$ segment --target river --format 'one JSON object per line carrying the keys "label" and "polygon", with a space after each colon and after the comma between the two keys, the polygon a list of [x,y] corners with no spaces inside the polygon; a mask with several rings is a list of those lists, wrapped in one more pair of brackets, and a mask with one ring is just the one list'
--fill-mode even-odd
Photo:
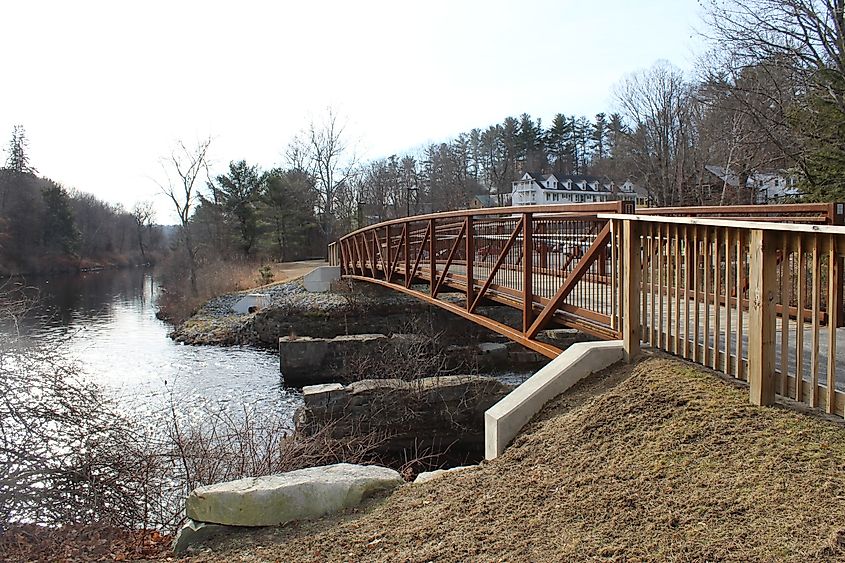
{"label": "river", "polygon": [[274,410],[291,419],[294,411],[302,402],[301,392],[282,386],[277,355],[269,351],[246,347],[187,346],[174,343],[168,336],[169,326],[156,318],[155,300],[160,288],[152,271],[143,269],[123,269],[27,279],[26,284],[38,291],[38,302],[22,322],[19,331],[22,339],[55,349],[57,354],[74,362],[85,378],[102,386],[126,414],[139,415],[173,405],[185,415],[209,405],[237,414],[245,409]]}

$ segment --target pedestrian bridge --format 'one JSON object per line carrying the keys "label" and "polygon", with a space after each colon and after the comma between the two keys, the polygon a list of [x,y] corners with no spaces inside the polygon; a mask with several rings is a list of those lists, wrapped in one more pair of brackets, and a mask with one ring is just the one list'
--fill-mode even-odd
{"label": "pedestrian bridge", "polygon": [[[748,382],[753,403],[770,404],[777,394],[841,415],[845,410],[845,338],[843,303],[843,256],[845,252],[845,211],[842,204],[819,204],[635,209],[629,201],[586,204],[529,206],[457,211],[407,217],[368,226],[343,236],[329,247],[330,262],[340,266],[343,277],[378,284],[413,296],[464,317],[553,359],[561,351],[542,338],[542,330],[568,326],[605,340],[623,340],[629,358],[638,355],[641,346],[675,355]],[[521,322],[509,326],[480,314],[481,304],[498,304],[520,310]]]}

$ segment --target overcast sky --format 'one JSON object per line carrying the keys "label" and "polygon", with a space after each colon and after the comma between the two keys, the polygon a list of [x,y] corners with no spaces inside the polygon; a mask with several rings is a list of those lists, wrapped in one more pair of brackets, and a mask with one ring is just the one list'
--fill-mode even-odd
{"label": "overcast sky", "polygon": [[161,176],[159,162],[180,138],[190,142],[211,135],[214,168],[220,172],[230,160],[242,159],[268,167],[279,164],[289,139],[330,106],[348,121],[347,130],[364,159],[389,156],[527,112],[548,122],[555,113],[587,115],[613,110],[611,87],[624,75],[664,59],[690,71],[701,42],[694,32],[700,16],[697,0],[613,0],[425,1],[204,1],[89,2],[5,1],[0,6],[0,140],[5,149],[14,124],[23,124],[29,138],[31,161],[41,175],[130,208],[137,200],[155,199],[161,223],[174,220],[153,179]]}

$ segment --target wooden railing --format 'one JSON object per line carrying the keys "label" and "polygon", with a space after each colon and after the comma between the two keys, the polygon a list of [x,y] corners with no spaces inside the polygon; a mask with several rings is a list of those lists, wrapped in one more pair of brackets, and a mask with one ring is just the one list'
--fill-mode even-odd
{"label": "wooden railing", "polygon": [[[551,358],[561,351],[541,338],[541,330],[555,326],[571,327],[603,339],[623,339],[628,358],[638,355],[641,346],[663,351],[722,372],[748,383],[752,402],[771,405],[777,394],[840,415],[845,414],[845,342],[837,342],[838,334],[845,338],[843,302],[843,264],[845,260],[845,226],[835,226],[839,212],[835,206],[779,206],[754,208],[754,217],[734,218],[735,208],[692,208],[688,216],[632,213],[632,205],[620,202],[573,205],[516,207],[461,211],[409,217],[366,227],[342,237],[334,248],[343,276],[389,286],[461,315]],[[485,316],[481,304],[504,304],[520,311],[519,320],[508,324]]]}
{"label": "wooden railing", "polygon": [[[613,245],[609,220],[598,218],[597,213],[620,213],[634,209],[625,201],[577,205],[512,207],[450,212],[410,217],[386,222],[360,229],[339,239],[342,275],[382,284],[416,296],[466,317],[550,357],[555,357],[560,350],[537,339],[538,332],[549,326],[572,327],[602,338],[619,338],[618,299],[618,249]],[[490,301],[521,310],[521,322],[512,327],[479,314],[479,306]]]}
{"label": "wooden railing", "polygon": [[328,244],[327,261],[330,266],[340,266],[340,248],[338,242],[333,242]]}
{"label": "wooden railing", "polygon": [[622,262],[639,273],[631,276],[631,269],[623,274],[634,280],[624,299],[623,317],[635,340],[639,331],[643,344],[698,363],[748,382],[753,403],[771,404],[777,394],[842,416],[845,411],[845,354],[837,360],[837,331],[842,315],[842,265],[845,252],[845,227],[642,215],[632,216],[605,216],[615,224],[614,231],[628,233],[632,241]]}

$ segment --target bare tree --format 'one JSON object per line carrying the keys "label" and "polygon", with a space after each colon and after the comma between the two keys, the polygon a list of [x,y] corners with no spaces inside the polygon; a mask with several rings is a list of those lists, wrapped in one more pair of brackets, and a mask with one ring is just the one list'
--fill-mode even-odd
{"label": "bare tree", "polygon": [[[339,216],[337,207],[348,199],[344,190],[348,190],[356,167],[356,158],[348,143],[344,124],[333,109],[329,108],[323,122],[311,121],[307,130],[292,141],[286,153],[291,166],[298,169],[304,169],[314,177],[320,226],[327,243],[333,241]],[[348,210],[341,210],[340,215],[349,215]]]}
{"label": "bare tree", "polygon": [[148,262],[146,253],[145,240],[152,228],[152,222],[154,218],[153,204],[149,201],[141,201],[136,203],[131,214],[135,222],[137,239],[140,251],[144,262]]}
{"label": "bare tree", "polygon": [[681,71],[665,61],[660,61],[649,69],[628,75],[615,87],[615,96],[624,117],[630,125],[630,132],[625,133],[627,146],[640,179],[648,188],[651,195],[659,206],[682,204],[683,189],[688,179],[687,161],[693,141],[694,131],[690,124],[691,90]]}
{"label": "bare tree", "polygon": [[191,287],[193,294],[197,295],[197,250],[192,240],[190,229],[190,220],[193,208],[199,196],[199,185],[196,180],[202,175],[208,176],[208,165],[207,158],[211,139],[207,139],[197,142],[196,146],[190,149],[180,140],[170,156],[161,161],[166,181],[158,183],[161,191],[172,201],[180,221],[180,226],[188,260]]}

